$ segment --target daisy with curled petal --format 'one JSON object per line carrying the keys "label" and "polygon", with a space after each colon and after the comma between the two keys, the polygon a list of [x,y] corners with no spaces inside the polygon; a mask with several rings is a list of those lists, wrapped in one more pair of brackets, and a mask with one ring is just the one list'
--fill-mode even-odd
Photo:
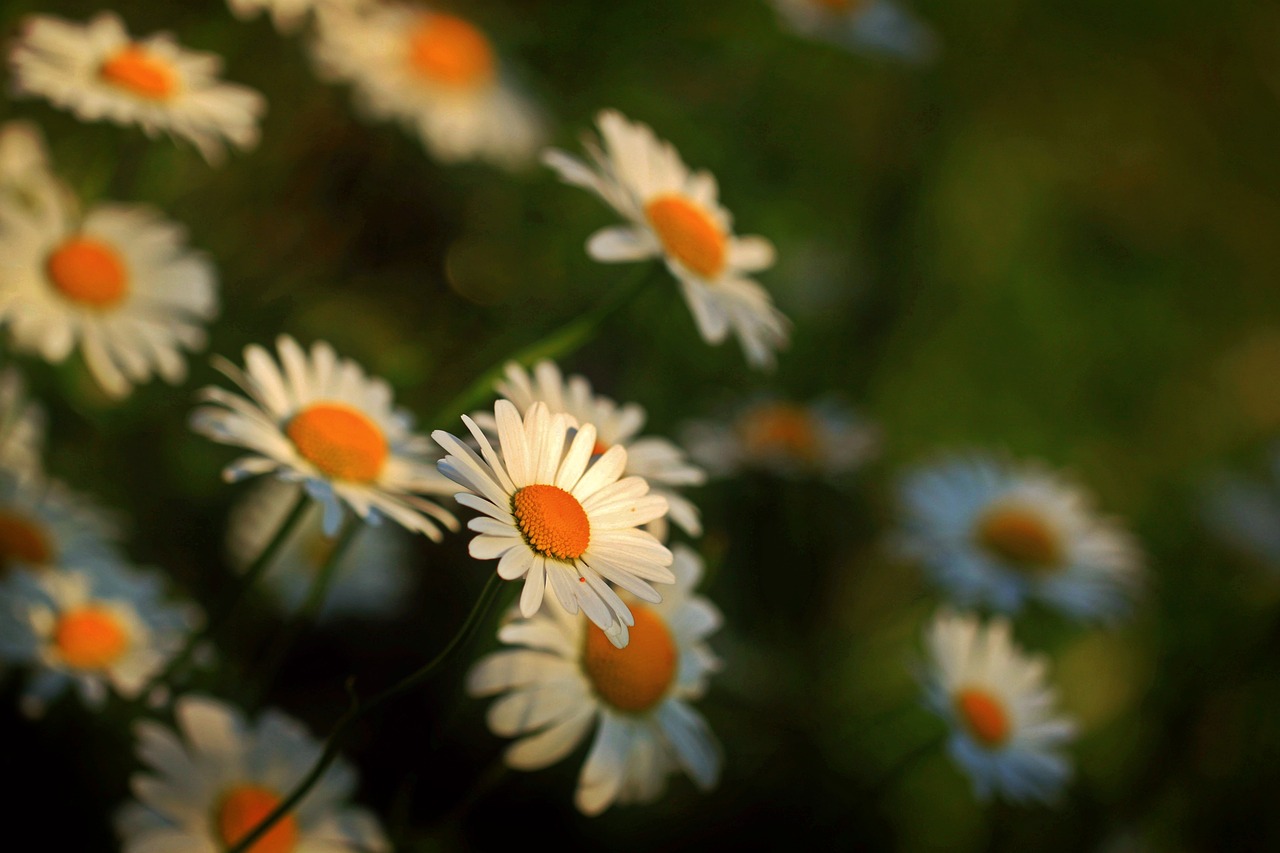
{"label": "daisy with curled petal", "polygon": [[253,89],[220,81],[221,58],[213,54],[186,50],[165,32],[134,40],[116,15],[102,12],[84,25],[45,15],[29,16],[8,59],[18,93],[42,96],[85,121],[108,120],[121,125],[136,124],[150,137],[161,131],[192,142],[208,162],[215,163],[224,157],[224,141],[246,150],[255,146],[259,138],[258,123],[267,106],[263,97]]}
{"label": "daisy with curled petal", "polygon": [[541,112],[503,76],[496,52],[488,37],[470,21],[423,6],[392,3],[355,9],[332,5],[321,10],[313,53],[319,75],[332,81],[352,83],[358,107],[375,120],[395,120],[417,135],[434,158],[446,163],[483,159],[508,168],[520,167],[529,161],[545,135]]}
{"label": "daisy with curled petal", "polygon": [[591,236],[586,248],[593,259],[604,262],[628,262],[661,257],[678,281],[702,336],[711,345],[723,342],[731,330],[737,335],[749,362],[756,367],[770,367],[775,361],[774,351],[787,343],[790,325],[761,286],[745,275],[769,269],[775,258],[773,245],[761,236],[735,236],[730,213],[719,204],[716,178],[704,171],[690,171],[670,144],[657,138],[647,125],[631,122],[614,110],[605,110],[597,117],[604,148],[589,137],[583,142],[591,159],[588,164],[560,150],[548,149],[542,158],[566,183],[593,191],[630,223],[606,228]]}
{"label": "daisy with curled petal", "polygon": [[927,705],[952,729],[947,747],[954,761],[970,776],[977,798],[987,800],[995,793],[1012,802],[1051,802],[1056,799],[1073,772],[1069,761],[1057,750],[1075,738],[1075,723],[1057,714],[1055,692],[1045,684],[1047,663],[1041,655],[1025,655],[1012,641],[1009,621],[998,617],[985,626],[975,617],[943,612],[936,615],[926,632],[925,643],[929,658],[923,679]]}
{"label": "daisy with curled petal", "polygon": [[434,467],[433,448],[427,439],[412,432],[413,418],[407,411],[393,407],[392,390],[385,380],[369,377],[355,361],[339,357],[327,342],[314,342],[309,354],[290,336],[278,338],[279,363],[262,346],[245,347],[246,372],[220,359],[217,366],[245,392],[246,398],[212,386],[202,391],[206,404],[193,413],[191,428],[217,442],[247,448],[252,453],[233,462],[223,473],[228,482],[272,472],[283,480],[302,483],[310,495],[324,506],[323,530],[333,536],[341,521],[343,504],[372,524],[385,517],[437,541],[442,537],[440,526],[456,530],[457,523],[451,513],[421,495],[444,495],[456,490]]}
{"label": "daisy with curled petal", "polygon": [[[130,783],[136,800],[121,808],[115,820],[124,853],[211,853],[231,848],[275,808],[314,765],[323,748],[299,722],[275,710],[266,710],[252,724],[240,711],[223,702],[204,696],[184,695],[174,703],[176,732],[156,721],[142,720],[134,725],[138,756],[148,769],[133,776]],[[348,763],[339,760],[329,767],[304,799],[249,848],[254,853],[388,853],[392,849],[375,816],[369,810],[347,804],[356,786],[357,776]]]}
{"label": "daisy with curled petal", "polygon": [[37,478],[42,471],[46,419],[43,407],[27,398],[22,375],[12,367],[0,368],[0,478],[11,474],[20,479]]}
{"label": "daisy with curled petal", "polygon": [[833,43],[854,52],[885,54],[911,62],[929,62],[937,54],[937,40],[932,31],[911,13],[893,0],[773,0],[774,5],[785,23],[795,32],[806,37]]}
{"label": "daisy with curled petal", "polygon": [[312,12],[330,6],[353,9],[366,4],[371,0],[227,0],[233,15],[242,20],[250,19],[265,11],[269,14],[276,29],[284,33],[296,31],[301,24]]}
{"label": "daisy with curled petal", "polygon": [[[627,449],[627,464],[622,476],[640,476],[650,484],[651,492],[668,500],[670,520],[690,535],[700,535],[702,530],[697,507],[676,491],[678,487],[700,485],[707,479],[702,470],[688,461],[683,451],[669,440],[655,437],[636,437],[645,424],[646,412],[638,404],[630,403],[620,406],[611,398],[594,394],[590,382],[582,375],[572,375],[566,380],[554,363],[545,360],[535,365],[532,375],[516,362],[506,364],[505,377],[495,385],[497,392],[515,404],[523,416],[535,402],[545,402],[551,414],[565,414],[569,427],[576,428],[589,423],[596,427],[596,442],[591,454],[597,457],[616,444]],[[478,413],[472,416],[491,436],[496,434],[496,424],[491,414]],[[650,530],[660,539],[666,539],[666,518],[651,521]]]}
{"label": "daisy with curled petal", "polygon": [[669,774],[682,768],[703,791],[716,785],[721,763],[720,748],[703,718],[689,703],[705,694],[708,677],[720,663],[704,641],[722,623],[718,608],[694,592],[702,573],[701,559],[687,546],[676,546],[672,569],[677,582],[659,605],[635,605],[630,645],[615,649],[598,627],[553,605],[530,618],[513,618],[500,629],[499,639],[510,647],[480,660],[468,675],[467,692],[478,697],[505,694],[489,708],[486,720],[496,735],[520,738],[505,751],[508,766],[528,771],[545,767],[569,755],[596,722],[596,731],[579,780],[574,802],[585,814],[596,815],[613,803],[650,802],[662,794]]}
{"label": "daisy with curled petal", "polygon": [[39,477],[24,477],[12,471],[0,471],[0,582],[18,574],[38,574],[71,566],[86,570],[119,569],[126,564],[119,545],[121,536],[118,520],[85,497],[74,492],[58,481]]}
{"label": "daisy with curled petal", "polygon": [[0,201],[0,322],[6,323],[14,349],[38,353],[49,362],[61,362],[78,346],[89,370],[107,394],[118,399],[156,373],[171,384],[181,382],[187,374],[183,351],[203,348],[206,338],[204,324],[218,314],[216,275],[208,259],[186,247],[186,230],[146,205],[102,204],[81,217],[66,200],[52,201],[36,210]]}
{"label": "daisy with curled petal", "polygon": [[899,544],[906,555],[921,562],[929,576],[960,606],[984,605],[1010,614],[1019,611],[1030,599],[1039,600],[1073,618],[1110,621],[1128,612],[1140,586],[1143,558],[1137,542],[1114,520],[1097,514],[1086,491],[1035,464],[1016,464],[998,457],[976,455],[945,460],[907,476],[900,490],[905,514]]}
{"label": "daisy with curled petal", "polygon": [[522,418],[514,403],[500,399],[494,409],[500,456],[476,422],[464,415],[463,420],[481,449],[481,457],[455,436],[438,429],[432,436],[448,454],[439,464],[440,471],[470,492],[457,495],[457,501],[484,514],[467,524],[475,533],[468,550],[478,560],[498,559],[497,574],[507,581],[525,577],[519,608],[527,618],[539,611],[548,585],[564,608],[574,614],[581,608],[618,648],[626,645],[633,613],[608,582],[650,603],[662,598],[649,582],[672,583],[671,552],[650,534],[637,528],[667,513],[666,499],[649,493],[647,481],[635,476],[619,479],[627,464],[627,450],[617,444],[592,461],[597,429],[589,424],[579,427],[566,450],[568,427],[565,415],[552,416],[544,403],[534,403]]}

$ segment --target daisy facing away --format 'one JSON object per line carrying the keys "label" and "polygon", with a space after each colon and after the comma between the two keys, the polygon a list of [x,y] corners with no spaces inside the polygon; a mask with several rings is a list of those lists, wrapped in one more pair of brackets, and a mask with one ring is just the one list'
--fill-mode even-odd
{"label": "daisy facing away", "polygon": [[[253,723],[232,706],[205,696],[185,695],[174,703],[177,732],[151,719],[134,724],[138,756],[147,769],[132,776],[131,785],[135,798],[117,813],[115,824],[124,853],[211,853],[232,847],[268,815],[309,771],[323,749],[301,723],[275,710],[264,711]],[[347,804],[358,782],[354,770],[340,759],[327,769],[310,793],[249,849],[256,853],[389,853],[392,848],[375,816],[368,809]]]}
{"label": "daisy facing away", "polygon": [[1137,542],[1114,520],[1096,513],[1085,491],[1035,464],[1015,464],[998,456],[957,456],[907,475],[900,489],[904,515],[899,543],[906,555],[922,563],[929,577],[960,606],[983,606],[1009,613],[1017,612],[1030,600],[1038,600],[1078,620],[1111,621],[1129,611],[1140,585],[1143,557]]}
{"label": "daisy facing away", "polygon": [[214,441],[250,450],[223,471],[228,482],[270,472],[287,481],[301,483],[311,497],[323,504],[323,532],[333,536],[341,522],[343,505],[373,524],[385,517],[437,541],[442,537],[440,528],[457,529],[453,515],[423,495],[444,495],[456,490],[434,467],[433,448],[427,439],[412,432],[413,418],[407,411],[393,407],[392,390],[385,380],[369,377],[355,361],[339,357],[327,342],[315,342],[308,354],[292,337],[282,336],[277,341],[279,361],[257,344],[245,347],[246,372],[219,358],[217,365],[248,396],[240,396],[216,387],[205,388],[201,395],[205,403],[193,413],[191,427]]}
{"label": "daisy facing away", "polygon": [[976,617],[943,612],[936,616],[926,630],[927,671],[923,675],[926,705],[950,727],[948,750],[953,760],[968,774],[978,799],[987,800],[994,794],[1013,802],[1053,802],[1071,777],[1071,762],[1058,751],[1075,738],[1075,723],[1057,714],[1055,692],[1045,684],[1047,662],[1040,656],[1026,656],[1012,641],[1009,621],[1000,617],[983,626]]}
{"label": "daisy facing away", "polygon": [[908,62],[926,63],[937,55],[937,39],[932,30],[894,0],[773,0],[773,4],[786,25],[798,34],[810,38],[830,42],[853,52],[889,55]]}
{"label": "daisy facing away", "polygon": [[259,121],[267,106],[259,92],[220,80],[221,59],[214,54],[184,49],[166,32],[135,40],[117,15],[102,12],[84,25],[45,15],[33,15],[27,19],[8,59],[15,88],[21,94],[41,96],[85,121],[107,120],[122,125],[136,124],[151,138],[161,131],[193,143],[210,164],[223,160],[225,142],[245,150],[255,146],[259,138]]}
{"label": "daisy facing away", "polygon": [[721,664],[704,640],[722,624],[718,608],[694,592],[703,572],[700,558],[687,546],[676,546],[672,568],[677,581],[659,605],[636,605],[630,645],[615,649],[597,626],[552,604],[531,618],[512,618],[499,630],[499,639],[509,647],[481,659],[468,675],[467,691],[476,698],[503,694],[489,709],[486,720],[496,735],[520,738],[507,749],[504,760],[513,768],[530,771],[554,764],[574,750],[595,724],[595,734],[576,789],[575,803],[584,814],[597,815],[614,803],[650,802],[661,796],[670,773],[683,769],[703,791],[715,786],[721,765],[720,748],[702,716],[689,703],[705,694],[708,678]]}
{"label": "daisy facing away", "polygon": [[671,552],[649,533],[637,528],[667,514],[667,500],[649,493],[647,481],[635,476],[619,479],[627,464],[627,450],[617,444],[592,461],[597,434],[593,424],[579,426],[566,450],[569,427],[565,415],[552,416],[544,403],[534,403],[523,417],[509,400],[498,400],[495,409],[497,451],[474,420],[464,415],[463,420],[482,451],[479,456],[457,437],[438,429],[432,436],[448,454],[438,465],[444,474],[469,491],[456,495],[458,502],[482,513],[467,525],[477,533],[468,546],[472,558],[498,561],[497,574],[505,580],[525,579],[519,604],[522,615],[530,617],[539,611],[548,585],[570,615],[582,610],[619,649],[627,644],[633,613],[608,582],[651,604],[662,600],[650,582],[673,583]]}
{"label": "daisy facing away", "polygon": [[590,158],[588,163],[555,148],[544,151],[543,160],[564,182],[594,192],[629,222],[625,225],[607,227],[591,236],[586,248],[593,259],[609,263],[661,258],[678,282],[703,339],[712,345],[722,343],[731,331],[737,336],[749,363],[756,367],[772,367],[776,351],[788,342],[790,323],[774,305],[765,288],[746,276],[772,267],[775,256],[773,245],[761,236],[735,236],[730,213],[719,203],[716,179],[705,171],[690,171],[671,144],[658,139],[647,125],[631,122],[614,110],[605,110],[597,118],[603,146],[588,136],[583,142]]}

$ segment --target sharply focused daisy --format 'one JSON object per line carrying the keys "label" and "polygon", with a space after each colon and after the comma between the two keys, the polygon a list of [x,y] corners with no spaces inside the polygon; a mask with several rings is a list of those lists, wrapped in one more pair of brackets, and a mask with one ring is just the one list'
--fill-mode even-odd
{"label": "sharply focused daisy", "polygon": [[855,52],[884,54],[915,62],[931,61],[937,51],[936,38],[930,29],[894,0],[773,0],[774,5],[787,25],[800,35],[833,43]]}
{"label": "sharply focused daisy", "polygon": [[470,417],[462,418],[481,449],[481,457],[455,436],[438,430],[432,435],[448,454],[439,464],[441,472],[470,491],[456,496],[459,502],[484,514],[467,525],[478,534],[469,545],[470,555],[481,560],[498,559],[497,572],[506,581],[525,577],[519,608],[527,618],[538,612],[548,585],[569,614],[581,609],[619,647],[626,646],[633,613],[606,580],[647,602],[658,602],[662,598],[649,582],[672,583],[671,552],[649,533],[637,528],[667,514],[667,500],[651,494],[645,479],[635,476],[619,479],[627,464],[627,449],[617,444],[592,460],[597,438],[596,428],[588,423],[577,429],[567,449],[568,422],[564,415],[551,415],[545,403],[534,403],[522,417],[513,403],[500,399],[494,408],[499,451]]}
{"label": "sharply focused daisy", "polygon": [[544,122],[538,109],[505,78],[495,48],[486,34],[469,20],[423,6],[391,3],[356,9],[330,5],[320,10],[314,55],[319,74],[329,80],[352,83],[358,106],[374,120],[395,120],[417,134],[432,156],[445,163],[483,159],[511,168],[525,164],[544,140]]}
{"label": "sharply focused daisy", "polygon": [[442,527],[457,529],[453,515],[422,495],[445,495],[456,490],[434,467],[434,449],[426,438],[412,432],[413,418],[406,410],[394,408],[391,387],[382,379],[368,377],[356,362],[339,357],[327,342],[314,342],[309,354],[290,336],[278,338],[279,363],[262,346],[245,347],[246,373],[220,358],[218,367],[249,396],[243,397],[213,386],[201,392],[206,404],[193,413],[191,428],[217,442],[246,448],[252,453],[235,461],[223,471],[229,482],[272,471],[283,480],[302,483],[310,495],[324,506],[323,529],[330,536],[338,530],[344,504],[361,517],[375,524],[384,517],[439,541]]}
{"label": "sharply focused daisy", "polygon": [[117,15],[102,12],[84,25],[45,15],[29,16],[9,57],[13,83],[19,93],[42,96],[85,121],[108,120],[121,125],[136,124],[150,137],[161,131],[191,141],[209,162],[218,162],[224,157],[224,141],[246,150],[258,144],[259,122],[267,103],[257,91],[220,80],[221,59],[213,54],[186,50],[165,32],[138,39],[131,37]]}
{"label": "sharply focused daisy", "polygon": [[238,18],[245,20],[252,18],[263,12],[268,12],[276,29],[282,32],[293,32],[313,12],[325,7],[354,9],[373,0],[228,0],[228,4],[233,14]]}
{"label": "sharply focused daisy", "polygon": [[932,579],[959,605],[982,605],[1010,613],[1020,610],[1029,599],[1037,599],[1075,618],[1107,620],[1126,613],[1139,587],[1143,559],[1136,541],[1115,521],[1094,512],[1086,492],[1036,465],[1016,465],[1000,458],[975,456],[949,459],[909,475],[900,489],[904,515],[901,544],[907,555],[921,562]]}
{"label": "sharply focused daisy", "polygon": [[627,225],[608,227],[591,236],[586,248],[598,262],[628,262],[661,257],[680,285],[701,334],[708,343],[720,344],[732,330],[737,336],[750,363],[760,368],[774,364],[774,351],[788,343],[789,324],[761,285],[745,276],[771,267],[776,256],[771,242],[760,236],[735,236],[730,213],[719,204],[716,179],[705,171],[692,172],[669,143],[659,140],[647,125],[631,122],[614,110],[605,110],[597,117],[604,148],[588,137],[584,143],[590,157],[589,164],[555,148],[544,152],[544,160],[565,182],[594,192],[629,221]]}
{"label": "sharply focused daisy", "polygon": [[933,619],[924,638],[929,659],[923,678],[927,703],[952,729],[947,748],[953,759],[970,776],[976,796],[985,800],[995,794],[1014,802],[1038,801],[1049,802],[1056,798],[1072,774],[1070,762],[1058,750],[1075,738],[1075,724],[1057,714],[1055,692],[1045,684],[1047,664],[1043,657],[1025,655],[1014,645],[1008,621],[998,617],[985,626],[975,617],[942,612]]}
{"label": "sharply focused daisy", "polygon": [[[532,375],[516,362],[506,364],[505,378],[495,385],[498,393],[515,404],[523,416],[535,402],[545,402],[551,414],[564,414],[571,429],[590,423],[597,429],[593,457],[618,444],[627,450],[627,464],[622,476],[640,476],[650,484],[651,492],[668,500],[670,520],[691,535],[701,535],[701,525],[697,508],[675,490],[681,487],[699,485],[706,481],[705,473],[688,461],[683,451],[669,440],[655,437],[636,437],[645,424],[646,412],[638,404],[630,403],[620,406],[611,398],[594,394],[589,381],[581,375],[573,375],[566,380],[553,362],[543,361],[535,365]],[[489,413],[479,413],[472,417],[493,436],[497,425]],[[657,519],[655,535],[665,540],[665,519]]]}
{"label": "sharply focused daisy", "polygon": [[521,738],[506,750],[506,762],[516,769],[536,770],[557,762],[573,751],[595,725],[595,734],[579,780],[574,802],[583,813],[597,815],[613,803],[650,802],[662,794],[669,774],[681,768],[705,791],[717,783],[721,761],[720,749],[704,719],[688,704],[705,694],[708,677],[720,664],[704,640],[720,626],[720,611],[695,591],[703,570],[699,557],[685,546],[677,546],[672,567],[677,582],[660,605],[636,605],[630,645],[614,649],[598,626],[553,604],[531,618],[514,618],[501,628],[498,638],[512,648],[496,652],[478,662],[467,679],[468,692],[475,697],[505,694],[489,708],[487,720],[496,735]]}
{"label": "sharply focused daisy", "polygon": [[119,544],[121,534],[117,520],[86,498],[72,491],[58,481],[40,477],[28,477],[18,472],[0,470],[0,582],[20,573],[37,573],[74,566],[84,569],[119,568],[125,564]]}
{"label": "sharply focused daisy", "polygon": [[[0,480],[9,474],[20,479],[36,477],[42,470],[46,419],[44,410],[39,404],[28,399],[22,377],[13,367],[0,368]],[[0,531],[4,525],[0,514]],[[0,485],[0,495],[4,486]]]}
{"label": "sharply focused daisy", "polygon": [[[341,556],[319,616],[324,619],[342,615],[376,615],[392,613],[404,604],[413,579],[409,566],[410,535],[398,525],[376,525],[362,530]],[[306,598],[337,542],[322,532],[320,507],[312,505],[297,528],[292,532],[264,578],[264,585],[286,611],[295,611]],[[268,478],[256,486],[233,511],[228,530],[228,546],[233,563],[242,570],[258,557],[282,525],[301,489],[299,485]]]}
{"label": "sharply focused daisy", "polygon": [[[212,853],[232,847],[276,807],[305,776],[321,753],[321,746],[299,722],[275,710],[264,711],[253,725],[237,709],[211,698],[189,695],[178,698],[173,708],[178,734],[158,722],[146,719],[135,724],[138,756],[149,770],[135,774],[130,783],[137,800],[126,805],[117,815],[116,826],[124,853]],[[386,853],[392,849],[375,816],[364,808],[347,805],[358,781],[354,770],[341,759],[328,768],[305,798],[249,849],[253,853]]]}

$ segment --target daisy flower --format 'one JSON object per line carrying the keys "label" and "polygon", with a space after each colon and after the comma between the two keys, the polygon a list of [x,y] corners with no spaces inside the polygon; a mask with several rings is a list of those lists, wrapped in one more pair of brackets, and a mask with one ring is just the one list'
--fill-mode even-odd
{"label": "daisy flower", "polygon": [[1217,474],[1209,485],[1204,506],[1206,522],[1216,535],[1234,547],[1276,571],[1280,571],[1280,489],[1276,486],[1280,477],[1280,449],[1272,449],[1269,476],[1265,479],[1248,478],[1236,475]]}
{"label": "daisy flower", "polygon": [[735,236],[730,213],[719,204],[716,179],[705,171],[691,172],[671,145],[658,139],[647,125],[631,122],[614,110],[605,110],[597,117],[604,148],[589,136],[583,141],[591,160],[589,164],[554,148],[544,152],[543,159],[565,182],[594,192],[628,221],[628,225],[605,227],[590,238],[586,249],[593,259],[609,263],[661,258],[678,281],[703,339],[714,345],[723,342],[731,330],[737,335],[750,364],[768,368],[775,362],[774,351],[787,343],[790,325],[761,286],[744,275],[769,269],[776,257],[771,243],[761,236]]}
{"label": "daisy flower", "polygon": [[495,49],[487,36],[470,21],[421,6],[393,3],[358,9],[327,7],[321,11],[313,53],[319,75],[330,81],[352,83],[358,107],[373,119],[396,121],[417,134],[432,156],[445,163],[484,159],[512,169],[526,163],[544,140],[544,122],[538,110],[504,78]]}
{"label": "daisy flower", "polygon": [[[575,429],[588,422],[596,427],[596,443],[592,450],[593,457],[618,444],[627,450],[627,464],[622,476],[640,476],[650,484],[651,492],[668,500],[670,520],[691,536],[701,535],[702,529],[697,508],[675,489],[705,483],[705,472],[690,463],[681,449],[668,440],[655,437],[638,437],[646,418],[645,410],[635,402],[622,405],[607,397],[594,394],[590,382],[582,375],[573,375],[566,380],[554,363],[545,360],[535,365],[532,375],[516,362],[506,364],[505,377],[494,386],[500,395],[514,404],[523,416],[535,402],[545,402],[551,414],[564,414],[569,427]],[[492,436],[496,435],[496,423],[489,413],[476,413],[472,418]],[[660,539],[666,539],[665,517],[651,523],[650,530]]]}
{"label": "daisy flower", "polygon": [[[246,835],[284,799],[318,759],[323,748],[299,722],[275,710],[267,710],[252,724],[235,708],[206,696],[184,695],[174,703],[175,731],[151,719],[136,722],[137,754],[148,770],[134,774],[130,784],[136,798],[117,813],[116,825],[124,853],[211,853],[229,848]],[[330,766],[307,796],[250,848],[255,853],[386,853],[392,849],[375,816],[366,809],[347,805],[358,780],[352,767],[340,759]]]}
{"label": "daisy flower", "polygon": [[[400,526],[380,525],[361,530],[340,559],[320,614],[321,620],[343,615],[385,615],[402,606],[411,585],[408,535]],[[337,541],[323,532],[320,507],[312,505],[288,538],[262,581],[284,610],[292,612],[302,605]],[[261,554],[285,520],[302,487],[270,478],[251,491],[231,513],[227,546],[234,565],[242,571]]]}
{"label": "daisy flower", "polygon": [[45,15],[29,16],[9,57],[14,86],[20,94],[42,96],[85,121],[108,120],[121,125],[136,124],[151,138],[161,131],[192,142],[208,162],[215,163],[224,157],[224,140],[244,150],[256,146],[259,136],[258,123],[267,106],[263,97],[253,89],[220,81],[221,59],[213,54],[186,50],[165,32],[138,39],[130,36],[118,16],[103,12],[84,25]]}
{"label": "daisy flower", "polygon": [[650,802],[662,794],[668,775],[681,768],[705,791],[716,784],[721,763],[720,748],[702,716],[688,704],[705,694],[708,677],[720,664],[704,640],[720,626],[722,616],[714,605],[694,592],[703,570],[700,558],[686,546],[677,546],[672,567],[677,582],[660,605],[636,606],[630,644],[622,650],[613,647],[598,627],[553,605],[531,618],[514,618],[499,629],[499,639],[512,648],[493,653],[477,663],[466,681],[469,694],[478,697],[505,694],[488,709],[488,727],[499,736],[520,737],[504,754],[508,766],[523,770],[540,769],[558,761],[575,749],[596,723],[595,734],[576,789],[575,803],[582,812],[595,816],[613,803]]}
{"label": "daisy flower", "polygon": [[662,600],[650,582],[672,583],[671,552],[650,534],[637,528],[666,514],[667,500],[651,494],[645,479],[635,476],[619,479],[627,464],[627,450],[617,444],[592,461],[597,435],[594,424],[581,425],[566,448],[568,425],[565,415],[551,415],[545,403],[534,403],[522,418],[514,403],[499,399],[494,410],[500,454],[471,417],[462,418],[481,450],[480,457],[459,439],[439,429],[432,436],[448,454],[439,464],[441,472],[469,491],[456,496],[458,502],[484,514],[467,524],[475,533],[468,550],[478,560],[498,559],[497,574],[507,581],[525,577],[519,608],[529,618],[542,606],[545,589],[550,585],[562,606],[572,614],[580,609],[620,647],[625,646],[634,617],[607,580],[647,602]]}
{"label": "daisy flower", "polygon": [[48,203],[51,198],[66,197],[70,192],[53,173],[44,138],[35,124],[27,121],[15,120],[0,125],[0,200],[26,207],[39,207]]}
{"label": "daisy flower", "polygon": [[119,544],[121,536],[118,521],[86,498],[72,491],[58,481],[37,477],[24,477],[12,471],[0,471],[0,579],[7,579],[17,574],[40,574],[47,570],[69,567],[117,569],[125,564]]}
{"label": "daisy flower", "polygon": [[46,417],[43,407],[27,398],[23,378],[13,367],[0,368],[0,479],[11,474],[23,479],[38,477],[42,469]]}
{"label": "daisy flower", "polygon": [[929,576],[961,606],[982,605],[1010,613],[1019,611],[1028,600],[1036,599],[1076,619],[1112,620],[1128,611],[1139,586],[1143,559],[1137,543],[1116,521],[1096,514],[1085,491],[1034,464],[1016,465],[999,457],[974,456],[949,459],[909,475],[900,489],[905,514],[900,544],[906,555],[922,562]]}
{"label": "daisy flower", "polygon": [[937,53],[936,38],[931,30],[908,11],[892,0],[773,0],[773,4],[786,25],[795,32],[806,37],[830,42],[854,52],[885,54],[913,62],[929,62]]}
{"label": "daisy flower", "polygon": [[220,358],[217,366],[245,392],[245,398],[211,386],[201,393],[207,404],[194,412],[191,428],[215,441],[251,450],[223,471],[228,482],[273,471],[282,480],[302,483],[310,495],[324,506],[323,531],[332,536],[340,526],[343,504],[365,520],[375,524],[385,517],[439,542],[441,525],[454,530],[458,524],[451,513],[420,495],[444,495],[455,490],[435,469],[431,442],[412,432],[413,418],[406,410],[394,408],[391,388],[384,380],[368,377],[356,362],[339,357],[327,342],[315,342],[308,355],[293,338],[278,337],[279,362],[257,344],[245,348],[246,373]]}
{"label": "daisy flower", "polygon": [[298,29],[302,22],[312,12],[328,6],[352,9],[363,5],[370,0],[228,0],[228,4],[233,14],[241,20],[248,20],[265,11],[269,14],[276,29],[282,32],[292,32]]}
{"label": "daisy flower", "polygon": [[1055,714],[1056,694],[1045,683],[1047,661],[1040,655],[1026,655],[1012,642],[1009,622],[999,617],[984,627],[976,617],[941,612],[926,629],[925,642],[929,659],[923,680],[927,704],[952,730],[947,746],[952,759],[970,776],[976,796],[985,801],[995,793],[1012,802],[1052,802],[1072,775],[1070,762],[1056,750],[1075,738],[1075,723]]}

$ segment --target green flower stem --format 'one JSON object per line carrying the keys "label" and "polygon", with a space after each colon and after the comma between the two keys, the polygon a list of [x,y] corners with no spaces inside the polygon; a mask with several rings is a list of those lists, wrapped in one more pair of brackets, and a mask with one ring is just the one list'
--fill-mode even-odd
{"label": "green flower stem", "polygon": [[338,756],[342,741],[350,729],[363,717],[422,683],[471,638],[492,604],[503,582],[495,572],[490,577],[475,604],[457,633],[432,660],[400,681],[363,703],[357,697],[349,680],[348,689],[352,699],[351,706],[338,721],[325,743],[324,750],[310,771],[285,799],[234,845],[228,848],[226,853],[244,853],[302,800]]}

